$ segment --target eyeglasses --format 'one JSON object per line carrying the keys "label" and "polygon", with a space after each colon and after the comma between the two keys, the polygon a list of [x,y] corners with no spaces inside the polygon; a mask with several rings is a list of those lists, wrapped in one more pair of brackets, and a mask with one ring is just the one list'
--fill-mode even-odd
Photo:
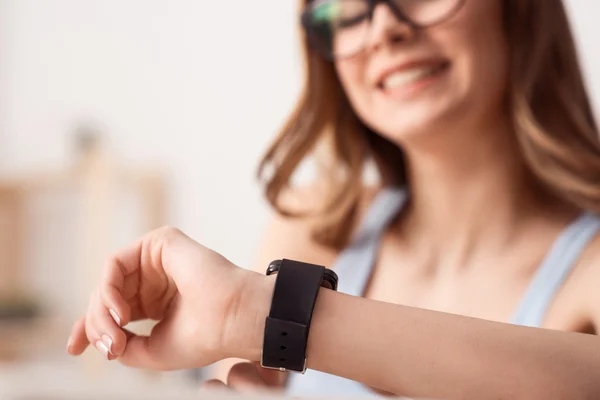
{"label": "eyeglasses", "polygon": [[398,20],[404,22],[414,29],[420,29],[432,26],[440,23],[451,17],[463,4],[465,0],[312,0],[302,13],[301,22],[306,32],[311,46],[324,57],[330,60],[339,59],[352,56],[362,51],[366,47],[369,37],[371,22],[375,8],[380,2],[387,4]]}

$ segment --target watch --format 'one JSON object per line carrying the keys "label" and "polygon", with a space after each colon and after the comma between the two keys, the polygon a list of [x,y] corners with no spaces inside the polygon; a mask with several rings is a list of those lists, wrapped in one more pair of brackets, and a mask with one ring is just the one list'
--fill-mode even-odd
{"label": "watch", "polygon": [[[336,291],[338,284],[338,276],[334,271],[330,269],[324,268],[323,276],[323,280],[320,287],[322,287]],[[270,275],[275,274],[279,271],[281,265],[284,260],[275,260],[270,263],[266,271],[266,275]]]}
{"label": "watch", "polygon": [[321,288],[337,290],[338,278],[335,272],[322,266],[286,259],[272,261],[266,270],[267,275],[277,275],[269,315],[266,319],[261,360],[260,364],[263,368],[276,369],[283,372],[290,371],[304,373],[306,369],[306,351],[312,315],[318,294]]}

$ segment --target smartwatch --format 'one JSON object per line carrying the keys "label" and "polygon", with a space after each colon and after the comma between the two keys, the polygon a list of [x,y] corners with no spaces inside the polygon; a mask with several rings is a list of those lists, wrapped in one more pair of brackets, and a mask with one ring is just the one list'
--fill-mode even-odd
{"label": "smartwatch", "polygon": [[[320,287],[322,287],[336,291],[338,283],[338,277],[336,273],[330,269],[324,268],[323,276],[323,280]],[[276,260],[271,262],[267,268],[266,275],[276,274],[279,270],[283,260]],[[305,262],[301,264],[307,265]]]}
{"label": "smartwatch", "polygon": [[277,275],[269,315],[266,319],[262,352],[260,365],[264,368],[275,369],[283,372],[290,371],[304,373],[306,369],[306,350],[313,311],[319,291],[322,287],[331,290],[337,290],[338,282],[338,277],[336,273],[322,266],[286,259],[272,261],[267,268],[266,275]]}

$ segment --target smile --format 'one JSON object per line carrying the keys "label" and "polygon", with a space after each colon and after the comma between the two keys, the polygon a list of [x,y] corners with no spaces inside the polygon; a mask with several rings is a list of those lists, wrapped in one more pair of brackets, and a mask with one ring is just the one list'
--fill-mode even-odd
{"label": "smile", "polygon": [[423,64],[397,70],[385,75],[383,79],[379,81],[377,88],[387,94],[394,96],[403,96],[407,94],[412,94],[417,90],[423,88],[436,80],[449,70],[450,63],[446,61],[433,64]]}

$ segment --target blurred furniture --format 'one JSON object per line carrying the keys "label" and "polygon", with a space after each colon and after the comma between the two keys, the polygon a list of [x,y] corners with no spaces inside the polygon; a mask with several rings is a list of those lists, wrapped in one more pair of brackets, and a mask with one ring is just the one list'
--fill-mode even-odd
{"label": "blurred furniture", "polygon": [[[86,305],[93,286],[97,283],[103,260],[121,244],[132,240],[143,232],[164,225],[166,221],[165,209],[166,193],[164,176],[160,171],[144,168],[130,168],[115,162],[93,131],[82,129],[77,135],[75,156],[72,165],[64,171],[35,173],[26,175],[0,177],[0,362],[13,361],[32,353],[45,346],[54,346],[53,337],[60,341],[62,352],[68,333],[69,323],[73,322],[74,314]],[[74,238],[65,237],[61,252],[72,252],[77,258],[77,270],[73,271],[60,271],[66,267],[58,260],[51,267],[66,277],[57,290],[68,290],[71,295],[68,302],[74,305],[69,309],[55,309],[56,300],[45,298],[28,286],[28,276],[31,277],[31,255],[37,251],[32,242],[33,232],[41,222],[29,210],[31,202],[49,192],[72,195],[75,208],[67,211],[78,226]],[[119,215],[119,197],[125,193],[134,194],[134,205],[123,215]],[[61,234],[59,229],[54,230],[52,224],[60,224],[66,219],[59,217],[46,224],[46,236]],[[97,361],[88,357],[91,361],[87,364],[96,365]]]}
{"label": "blurred furniture", "polygon": [[[7,301],[15,295],[19,284],[19,269],[13,267],[21,264],[22,252],[21,248],[23,239],[23,194],[15,182],[0,182],[0,189],[0,291],[3,301]],[[11,313],[8,303],[0,303],[0,315],[4,316]]]}
{"label": "blurred furniture", "polygon": [[37,302],[32,298],[27,296],[23,289],[22,275],[23,271],[26,234],[25,213],[25,193],[21,188],[18,181],[1,181],[0,186],[0,360],[11,360],[17,357],[23,340],[31,330],[39,311]]}

